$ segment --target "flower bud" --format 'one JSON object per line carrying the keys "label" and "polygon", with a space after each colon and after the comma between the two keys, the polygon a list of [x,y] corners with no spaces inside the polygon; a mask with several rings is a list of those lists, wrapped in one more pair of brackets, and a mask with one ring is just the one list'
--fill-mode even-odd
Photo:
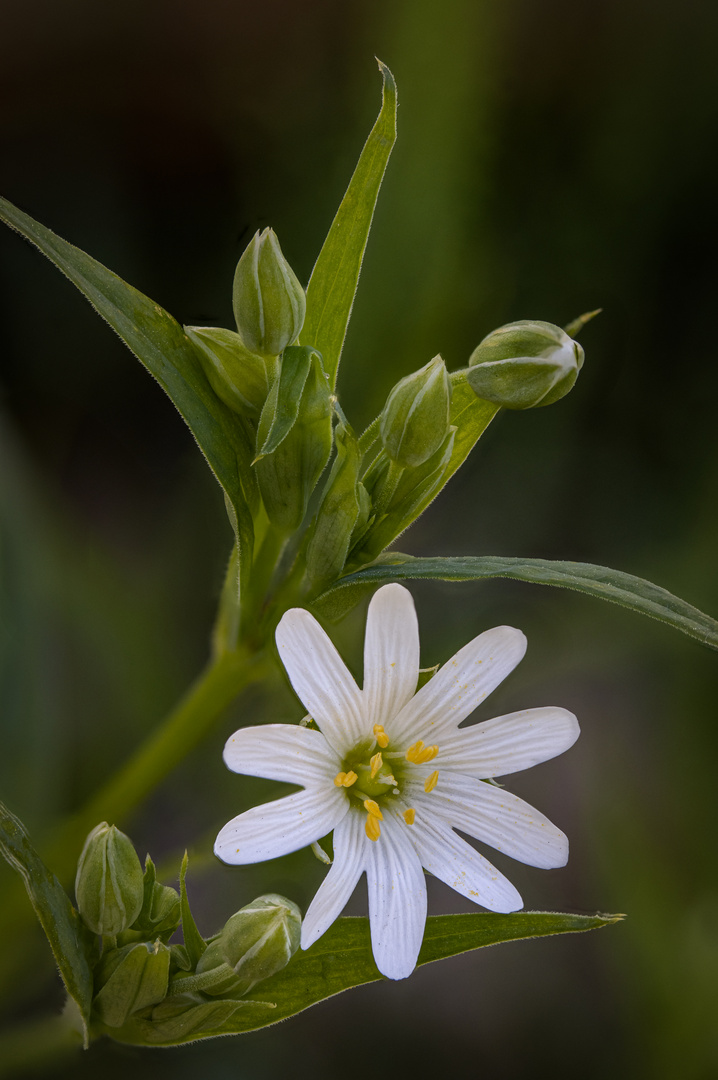
{"label": "flower bud", "polygon": [[296,276],[284,257],[275,233],[268,228],[261,233],[257,232],[241,257],[236,269],[233,288],[233,307],[239,334],[247,349],[262,356],[277,356],[298,337],[304,322],[306,307],[305,293]]}
{"label": "flower bud", "polygon": [[446,437],[449,426],[449,416],[451,396],[451,386],[444,362],[439,355],[426,365],[400,381],[390,393],[381,416],[380,427],[381,439],[386,452],[394,462],[404,467],[417,467],[427,460],[441,445]]}
{"label": "flower bud", "polygon": [[508,409],[524,409],[551,404],[567,394],[573,387],[584,360],[584,350],[559,327],[546,322],[530,320],[521,320],[501,327],[488,334],[470,356],[466,379],[477,396]]}
{"label": "flower bud", "polygon": [[141,864],[130,839],[115,827],[103,822],[89,834],[79,860],[75,888],[78,909],[83,920],[94,933],[102,935],[116,935],[132,925],[142,909],[144,896],[143,875]]}
{"label": "flower bud", "polygon": [[155,944],[141,943],[111,950],[104,955],[95,974],[95,986],[99,988],[94,1000],[93,1009],[103,1023],[111,1027],[121,1027],[132,1013],[163,1001],[168,990],[170,963],[170,949],[158,940]]}
{"label": "flower bud", "polygon": [[276,894],[266,894],[247,905],[229,919],[219,936],[210,944],[197,965],[197,972],[217,968],[226,969],[226,974],[232,976],[232,987],[223,981],[213,988],[205,987],[205,992],[217,995],[228,993],[245,994],[257,983],[269,977],[285,967],[299,947],[301,932],[301,914],[294,903]]}
{"label": "flower bud", "polygon": [[185,331],[196,349],[205,374],[216,395],[235,412],[252,417],[258,417],[265,402],[269,388],[269,380],[267,368],[264,358],[249,351],[238,334],[222,328],[185,326]]}

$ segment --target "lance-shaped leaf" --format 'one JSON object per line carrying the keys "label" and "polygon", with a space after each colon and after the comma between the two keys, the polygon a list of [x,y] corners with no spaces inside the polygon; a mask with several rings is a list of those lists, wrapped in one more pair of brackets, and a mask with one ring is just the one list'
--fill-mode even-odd
{"label": "lance-shaped leaf", "polygon": [[190,908],[186,888],[186,875],[188,863],[188,855],[185,851],[180,870],[180,897],[182,930],[185,948],[192,968],[196,967],[199,960],[207,948],[206,942],[198,930]]}
{"label": "lance-shaped leaf", "polygon": [[563,587],[615,603],[663,622],[713,648],[718,649],[718,621],[662,588],[638,577],[608,568],[584,563],[488,556],[437,558],[416,558],[398,553],[388,553],[381,559],[339,580],[334,587],[318,598],[319,605],[341,589],[404,579],[434,579],[448,581],[468,581],[495,578],[510,578],[533,583]]}
{"label": "lance-shaped leaf", "polygon": [[243,473],[249,486],[253,484],[249,470],[252,449],[238,419],[213,391],[204,373],[194,346],[177,322],[161,307],[84,252],[70,244],[5,200],[0,198],[0,219],[35,245],[71,280],[165,390],[189,427],[214,474],[226,493],[234,511],[233,522],[240,548],[241,571],[251,566],[253,538],[252,522],[241,480]]}
{"label": "lance-shaped leaf", "polygon": [[93,981],[88,955],[93,946],[93,940],[82,924],[66,893],[55,876],[45,865],[31,844],[26,831],[19,819],[0,802],[0,851],[13,868],[21,875],[33,907],[47,937],[67,991],[76,1004],[82,1020],[85,1045],[88,1041],[88,1028],[92,1001]]}
{"label": "lance-shaped leaf", "polygon": [[[212,1015],[212,1028],[195,1026],[190,1035],[167,1039],[166,1045],[217,1035],[243,1033],[276,1023],[340,992],[382,978],[373,960],[368,919],[364,917],[341,917],[308,951],[297,953],[286,968],[257,986],[254,992],[261,1000],[274,1006],[270,1011],[260,1003],[250,1003],[229,1015],[221,1027],[215,1026],[216,1017]],[[622,919],[621,915],[586,916],[560,913],[526,912],[505,915],[483,912],[429,917],[418,961],[420,965],[503,942],[586,931],[610,925]],[[140,1043],[148,1041],[141,1025],[130,1021],[122,1031],[110,1033],[122,1041]],[[164,1041],[155,1034],[154,1045],[162,1045]]]}
{"label": "lance-shaped leaf", "polygon": [[317,348],[323,355],[326,372],[334,388],[341,353],[352,308],[363,258],[378,195],[388,160],[396,138],[397,95],[395,82],[389,69],[379,61],[383,82],[383,97],[381,111],[363,149],[351,180],[314,267],[307,290],[306,316],[300,340]]}

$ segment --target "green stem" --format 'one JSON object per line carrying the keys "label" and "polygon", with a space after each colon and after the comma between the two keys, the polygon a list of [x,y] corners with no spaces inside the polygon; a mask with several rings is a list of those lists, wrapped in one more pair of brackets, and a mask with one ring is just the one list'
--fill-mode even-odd
{"label": "green stem", "polygon": [[263,608],[266,603],[272,580],[288,538],[286,533],[270,523],[252,568],[251,580],[246,603],[242,611],[241,628],[242,640],[251,647],[260,648],[262,643],[258,634],[263,612]]}
{"label": "green stem", "polygon": [[223,653],[210,664],[177,706],[119,770],[81,810],[63,823],[51,838],[45,860],[61,880],[69,878],[85,836],[99,821],[106,820],[112,823],[123,821],[194,748],[242,689],[265,675],[267,669],[264,657],[240,651]]}

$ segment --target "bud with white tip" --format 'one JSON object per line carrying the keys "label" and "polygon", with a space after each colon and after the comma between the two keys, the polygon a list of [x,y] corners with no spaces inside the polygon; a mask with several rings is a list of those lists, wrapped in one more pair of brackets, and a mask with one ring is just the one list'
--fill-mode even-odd
{"label": "bud with white tip", "polygon": [[521,320],[498,328],[485,337],[470,357],[466,379],[477,396],[505,408],[517,410],[549,405],[563,397],[572,389],[584,361],[584,350],[566,332],[556,325],[536,320]]}

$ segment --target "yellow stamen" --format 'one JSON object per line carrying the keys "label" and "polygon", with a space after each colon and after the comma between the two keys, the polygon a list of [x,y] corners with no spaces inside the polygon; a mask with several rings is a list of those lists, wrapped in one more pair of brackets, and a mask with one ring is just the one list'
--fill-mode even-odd
{"label": "yellow stamen", "polygon": [[405,820],[408,825],[413,825],[415,818],[415,809],[410,808],[405,811],[403,815]]}
{"label": "yellow stamen", "polygon": [[350,787],[357,781],[358,777],[354,771],[349,771],[348,773],[342,772],[338,773],[334,780],[334,784],[338,787],[342,786],[346,788]]}
{"label": "yellow stamen", "polygon": [[387,747],[389,742],[389,738],[386,734],[382,725],[377,724],[373,726],[373,734],[379,746],[383,749]]}
{"label": "yellow stamen", "polygon": [[380,834],[380,826],[378,818],[369,813],[365,825],[365,831],[368,838],[373,841],[378,841]]}
{"label": "yellow stamen", "polygon": [[383,764],[382,755],[380,751],[370,758],[371,775],[371,779],[374,779],[379,770]]}
{"label": "yellow stamen", "polygon": [[431,792],[436,786],[438,781],[439,775],[438,770],[434,770],[426,779],[424,785],[424,789],[426,793]]}
{"label": "yellow stamen", "polygon": [[437,755],[439,751],[438,745],[434,745],[425,747],[424,742],[420,740],[408,748],[405,755],[406,759],[415,764],[425,764],[434,759]]}
{"label": "yellow stamen", "polygon": [[382,813],[376,801],[371,799],[365,799],[363,804],[369,815],[377,818],[378,819],[383,819]]}

